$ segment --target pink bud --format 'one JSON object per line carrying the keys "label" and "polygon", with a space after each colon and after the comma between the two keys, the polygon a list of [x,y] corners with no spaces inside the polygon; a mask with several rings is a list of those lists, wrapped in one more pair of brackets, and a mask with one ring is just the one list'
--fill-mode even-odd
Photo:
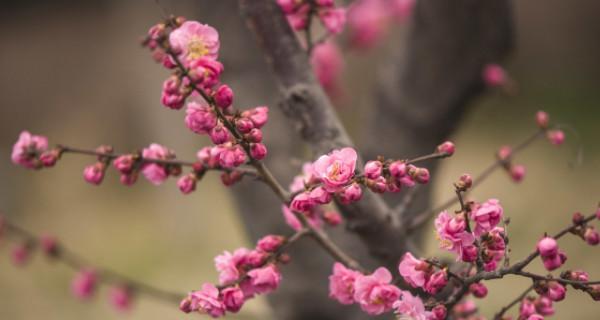
{"label": "pink bud", "polygon": [[101,183],[104,177],[105,171],[105,164],[102,162],[96,162],[95,164],[87,166],[84,170],[84,180],[91,184],[98,185]]}
{"label": "pink bud", "polygon": [[540,127],[541,129],[545,129],[548,127],[549,121],[549,114],[543,111],[538,111],[536,114],[536,122],[539,128]]}
{"label": "pink bud", "polygon": [[430,174],[428,169],[424,168],[416,168],[416,169],[412,175],[411,175],[416,182],[420,184],[426,184],[429,182],[430,178]]}
{"label": "pink bud", "polygon": [[134,184],[137,180],[138,176],[138,173],[134,171],[129,174],[122,174],[120,177],[120,181],[123,185],[130,186]]}
{"label": "pink bud", "polygon": [[220,86],[217,90],[214,95],[215,102],[220,108],[225,109],[232,105],[233,100],[234,96],[232,89],[228,86],[224,84]]}
{"label": "pink bud", "polygon": [[268,120],[268,111],[269,111],[268,107],[264,106],[260,106],[253,109],[244,111],[242,114],[242,117],[246,117],[250,119],[253,123],[255,128],[260,128],[265,125]]}
{"label": "pink bud", "polygon": [[512,156],[512,148],[509,146],[501,146],[497,153],[498,158],[502,160],[506,160]]}
{"label": "pink bud", "polygon": [[183,194],[188,194],[194,191],[196,187],[196,180],[197,182],[196,176],[193,172],[189,174],[185,175],[178,179],[177,183],[178,187]]}
{"label": "pink bud", "polygon": [[74,278],[71,286],[73,294],[77,297],[81,299],[87,299],[91,297],[95,291],[96,287],[97,280],[97,276],[93,270],[82,270]]}
{"label": "pink bud", "polygon": [[489,64],[484,67],[483,72],[483,78],[484,82],[487,86],[494,87],[503,86],[506,82],[506,74],[504,70],[500,65],[496,64]]}
{"label": "pink bud", "polygon": [[135,162],[134,157],[135,156],[128,154],[130,155],[123,155],[118,157],[113,161],[113,165],[119,172],[123,174],[127,174],[131,173],[132,170]]}
{"label": "pink bud", "polygon": [[594,301],[600,301],[600,284],[596,284],[588,286],[587,292],[591,297]]}
{"label": "pink bud", "polygon": [[437,149],[436,149],[438,153],[443,153],[449,156],[453,155],[455,151],[455,147],[454,143],[450,141],[447,141],[437,146]]}
{"label": "pink bud", "polygon": [[257,244],[257,249],[259,249],[265,252],[275,252],[285,243],[285,239],[283,236],[275,235],[267,235],[260,239]]}
{"label": "pink bud", "polygon": [[564,299],[566,295],[566,287],[555,281],[552,281],[548,283],[548,286],[546,296],[551,300],[556,302],[564,300]]}
{"label": "pink bud", "polygon": [[132,304],[132,294],[131,289],[123,286],[115,286],[110,289],[109,294],[109,298],[110,302],[115,309],[119,311],[127,311],[131,308]]}
{"label": "pink bud", "polygon": [[320,204],[326,204],[330,202],[332,198],[332,194],[324,189],[323,187],[317,187],[310,191],[310,197],[315,203]]}
{"label": "pink bud", "polygon": [[235,121],[235,123],[236,127],[239,132],[244,133],[248,133],[254,128],[254,124],[250,119],[246,118],[240,118]]}
{"label": "pink bud", "polygon": [[50,257],[56,256],[58,253],[58,244],[56,239],[54,236],[46,235],[42,235],[40,238],[40,244],[45,254]]}
{"label": "pink bud", "polygon": [[295,196],[293,200],[291,201],[290,205],[290,209],[297,212],[306,212],[311,210],[316,204],[312,199],[309,192],[302,192]]}
{"label": "pink bud", "polygon": [[555,145],[560,145],[564,142],[565,138],[565,135],[563,131],[561,130],[552,130],[547,132],[547,137],[550,142]]}
{"label": "pink bud", "polygon": [[545,237],[539,241],[537,245],[537,249],[541,256],[544,257],[551,257],[557,255],[558,251],[558,245],[556,240],[550,237]]}
{"label": "pink bud", "polygon": [[187,297],[181,301],[179,307],[180,310],[185,313],[190,313],[193,311],[192,304],[190,297]]}
{"label": "pink bud", "polygon": [[11,254],[12,261],[15,266],[22,266],[28,261],[30,254],[30,247],[26,244],[18,244],[12,247]]}
{"label": "pink bud", "polygon": [[340,192],[338,193],[339,199],[342,204],[348,204],[359,200],[362,196],[362,190],[360,186],[356,183],[352,183],[352,184],[346,187]]}
{"label": "pink bud", "polygon": [[442,304],[437,304],[431,311],[432,313],[435,318],[432,320],[442,320],[446,319],[447,314],[447,310],[445,306]]}
{"label": "pink bud", "polygon": [[405,163],[401,161],[398,161],[400,160],[392,162],[389,166],[389,170],[391,175],[397,179],[401,178],[406,175],[407,171],[407,167]]}
{"label": "pink bud", "polygon": [[249,142],[258,143],[262,141],[263,137],[262,131],[261,130],[257,128],[253,128],[250,132],[245,135],[245,137]]}
{"label": "pink bud", "polygon": [[584,233],[584,238],[587,243],[594,246],[599,244],[600,242],[600,236],[598,232],[593,226],[588,226],[590,227],[587,227]]}
{"label": "pink bud", "polygon": [[552,300],[544,296],[539,296],[534,303],[536,308],[536,310],[540,315],[547,316],[553,315],[555,311],[554,312],[553,304]]}
{"label": "pink bud", "polygon": [[215,144],[221,144],[226,142],[230,140],[230,135],[228,130],[219,122],[215,127],[210,130],[209,135],[211,139],[211,141]]}
{"label": "pink bud", "polygon": [[227,172],[223,172],[221,175],[221,179],[222,183],[226,186],[230,186],[238,182],[243,178],[243,174],[239,171],[233,170],[235,171]]}
{"label": "pink bud", "polygon": [[40,160],[43,166],[46,167],[51,167],[55,165],[59,157],[60,152],[58,150],[54,149],[52,150],[48,150],[43,152],[40,156]]}
{"label": "pink bud", "polygon": [[477,248],[473,245],[467,245],[462,248],[462,252],[461,257],[462,261],[467,262],[474,262],[477,258]]}
{"label": "pink bud", "polygon": [[364,168],[364,172],[367,178],[372,179],[376,179],[380,177],[381,176],[383,167],[383,163],[380,161],[374,160],[372,160],[367,162]]}
{"label": "pink bud", "polygon": [[488,290],[486,286],[482,283],[474,283],[470,285],[469,290],[474,297],[479,298],[484,298],[487,296]]}
{"label": "pink bud", "polygon": [[526,169],[525,166],[521,165],[512,165],[510,169],[510,175],[513,181],[519,183],[517,182],[521,182],[524,178],[526,173]]}
{"label": "pink bud", "polygon": [[323,220],[329,225],[333,227],[338,225],[342,222],[342,218],[340,214],[336,211],[330,210],[323,213]]}
{"label": "pink bud", "polygon": [[473,182],[472,177],[470,174],[464,174],[459,178],[458,185],[459,187],[463,189],[467,189],[471,188]]}
{"label": "pink bud", "polygon": [[533,314],[528,317],[527,316],[527,320],[544,320],[544,317],[541,315],[537,314]]}
{"label": "pink bud", "polygon": [[227,311],[234,313],[238,312],[244,304],[245,300],[244,294],[239,287],[229,287],[221,290],[221,295],[223,303]]}
{"label": "pink bud", "polygon": [[448,281],[447,271],[445,270],[441,270],[437,272],[433,274],[432,274],[425,284],[424,288],[427,293],[434,295],[436,294],[445,287]]}
{"label": "pink bud", "polygon": [[526,319],[530,316],[534,314],[536,311],[535,306],[531,298],[529,297],[525,297],[521,302],[521,304],[519,310],[519,315],[520,315],[519,319]]}
{"label": "pink bud", "polygon": [[572,217],[572,220],[573,224],[578,225],[583,223],[585,218],[580,212],[575,212]]}
{"label": "pink bud", "polygon": [[366,182],[370,190],[376,193],[384,193],[387,189],[387,183],[386,179],[382,176],[378,177],[380,178],[374,179],[367,179]]}
{"label": "pink bud", "polygon": [[265,145],[261,143],[254,143],[250,145],[250,151],[252,159],[261,160],[265,158],[267,154],[267,149]]}
{"label": "pink bud", "polygon": [[552,271],[559,268],[560,267],[566,262],[567,258],[567,257],[564,253],[559,251],[556,255],[552,256],[542,257],[542,261],[544,266],[548,271]]}

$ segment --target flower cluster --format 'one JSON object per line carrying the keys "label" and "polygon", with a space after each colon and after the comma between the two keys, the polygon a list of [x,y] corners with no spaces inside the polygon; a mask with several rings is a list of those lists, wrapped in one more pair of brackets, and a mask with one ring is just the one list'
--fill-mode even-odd
{"label": "flower cluster", "polygon": [[337,34],[343,31],[346,20],[346,8],[337,7],[334,0],[277,0],[277,2],[287,18],[291,26],[296,30],[304,30],[310,27],[309,24],[311,21],[313,15],[316,15],[330,34]]}
{"label": "flower cluster", "polygon": [[399,265],[399,272],[405,281],[407,283],[414,288],[420,288],[432,295],[436,294],[445,287],[448,281],[447,269],[443,269],[436,271],[434,266],[427,261],[415,258],[409,251],[403,257]]}
{"label": "flower cluster", "polygon": [[[185,124],[188,129],[197,134],[209,136],[214,146],[204,148],[197,153],[204,168],[218,168],[233,169],[249,162],[266,158],[267,148],[262,142],[263,137],[262,128],[268,120],[268,107],[260,106],[243,111],[233,109],[234,92],[227,84],[220,84],[220,76],[223,71],[223,65],[217,60],[220,45],[218,32],[214,28],[196,21],[185,21],[180,17],[154,26],[149,31],[145,45],[151,49],[155,57],[159,57],[164,66],[170,69],[174,69],[174,73],[163,84],[162,103],[171,109],[180,109],[186,106]],[[195,168],[191,173],[183,176],[178,184],[183,193],[188,193],[194,190],[195,182],[204,170]],[[239,180],[242,175],[234,169],[223,174],[222,179],[225,184],[229,185]]]}
{"label": "flower cluster", "polygon": [[[436,313],[430,311],[426,311],[423,302],[419,297],[413,296],[410,292],[401,290],[396,286],[392,284],[392,275],[386,268],[382,267],[375,270],[372,274],[366,275],[354,270],[347,268],[340,263],[335,263],[333,267],[333,272],[329,279],[329,294],[331,298],[336,300],[342,304],[347,305],[357,303],[363,311],[371,315],[379,315],[394,310],[398,314],[412,319],[425,320],[441,320],[445,318],[445,308]],[[400,270],[403,268],[401,263]]]}
{"label": "flower cluster", "polygon": [[29,169],[39,169],[43,167],[48,167],[53,166],[60,155],[53,150],[48,150],[48,140],[45,136],[33,135],[27,131],[21,132],[17,141],[14,145],[12,150],[11,159],[13,163]]}
{"label": "flower cluster", "polygon": [[209,315],[215,318],[224,316],[226,312],[237,313],[246,301],[260,294],[267,294],[277,289],[281,280],[281,274],[276,263],[285,262],[290,258],[279,252],[286,240],[283,236],[267,235],[258,241],[255,249],[251,250],[244,248],[237,249],[232,253],[226,251],[215,258],[215,265],[219,275],[219,286],[208,283],[202,285],[201,290],[191,292],[180,304],[180,309],[184,312],[189,313],[194,311]]}

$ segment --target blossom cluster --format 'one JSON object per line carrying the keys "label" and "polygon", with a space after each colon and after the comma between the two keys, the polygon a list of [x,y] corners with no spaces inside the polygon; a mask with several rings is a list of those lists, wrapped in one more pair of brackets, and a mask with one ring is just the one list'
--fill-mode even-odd
{"label": "blossom cluster", "polygon": [[286,241],[285,237],[274,235],[267,235],[258,241],[256,247],[252,250],[244,248],[237,249],[233,253],[226,251],[215,258],[215,265],[219,275],[219,287],[209,283],[203,284],[201,290],[191,292],[180,304],[180,309],[185,313],[196,312],[210,315],[215,318],[224,316],[226,312],[237,313],[246,301],[260,294],[267,294],[277,289],[281,280],[281,275],[277,263],[287,262],[289,258],[279,251]]}
{"label": "blossom cluster", "polygon": [[[234,92],[227,84],[220,83],[220,77],[224,69],[218,58],[220,44],[218,32],[211,26],[195,21],[186,21],[182,18],[177,18],[165,23],[159,23],[150,29],[145,44],[153,52],[153,56],[167,68],[175,71],[164,83],[161,101],[167,108],[176,109],[186,108],[185,124],[188,129],[199,135],[208,135],[215,146],[203,148],[198,154],[204,166],[232,169],[255,160],[261,160],[267,156],[267,147],[262,143],[263,137],[262,128],[268,121],[268,107],[260,106],[242,111],[233,108]],[[192,191],[194,182],[198,177],[195,171],[182,177],[179,184],[184,194]],[[226,184],[235,183],[241,176],[239,172],[232,171],[223,175],[223,179]]]}
{"label": "blossom cluster", "polygon": [[[445,319],[446,314],[446,310],[443,305],[439,305],[434,311],[426,311],[422,300],[418,296],[414,296],[408,291],[404,291],[400,289],[392,283],[392,275],[386,268],[382,267],[375,270],[372,274],[366,275],[354,270],[347,268],[340,263],[335,263],[333,267],[333,272],[329,279],[329,293],[330,297],[345,305],[358,304],[363,311],[371,315],[378,315],[395,310],[396,314],[418,320],[440,320]],[[401,263],[400,271],[402,274],[403,266]]]}
{"label": "blossom cluster", "polygon": [[[348,204],[361,200],[364,186],[375,193],[394,192],[399,192],[405,187],[412,187],[418,184],[427,184],[430,178],[429,171],[425,168],[421,168],[402,160],[386,160],[382,158],[366,162],[363,170],[364,174],[358,175],[356,169],[358,156],[355,150],[351,148],[335,149],[328,154],[320,156],[315,162],[304,164],[302,174],[295,177],[289,188],[293,196],[289,206],[283,206],[283,212],[289,225],[298,230],[300,226],[292,211],[304,214],[312,225],[317,227],[321,225],[321,211],[320,206],[328,204],[335,198],[342,204]],[[454,154],[454,145],[450,142],[446,142],[438,147],[437,151],[447,156]]]}
{"label": "blossom cluster", "polygon": [[337,34],[343,31],[344,26],[346,22],[346,9],[341,7],[337,7],[334,0],[277,0],[277,2],[287,18],[291,26],[296,30],[304,30],[310,27],[310,23],[313,15],[317,16],[322,24],[330,34]]}

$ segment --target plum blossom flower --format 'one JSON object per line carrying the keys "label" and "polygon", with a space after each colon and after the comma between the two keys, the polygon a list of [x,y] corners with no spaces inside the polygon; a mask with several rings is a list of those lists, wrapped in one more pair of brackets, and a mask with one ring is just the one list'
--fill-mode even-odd
{"label": "plum blossom flower", "polygon": [[245,297],[243,291],[239,287],[235,286],[236,287],[229,287],[222,290],[221,293],[222,301],[227,311],[235,313],[239,311],[243,305],[245,301]]}
{"label": "plum blossom flower", "polygon": [[362,0],[355,2],[348,12],[348,24],[350,32],[350,39],[353,46],[363,49],[368,49],[375,46],[385,33],[388,23],[388,14],[386,6],[382,2],[381,0]]}
{"label": "plum blossom flower", "polygon": [[97,278],[95,271],[91,270],[81,270],[75,277],[72,282],[71,287],[73,294],[77,297],[81,299],[87,299],[91,297],[95,291],[96,288]]}
{"label": "plum blossom flower", "polygon": [[[142,173],[146,178],[148,180],[155,185],[159,185],[166,180],[169,174],[165,166],[154,163],[145,163],[142,167]],[[142,152],[143,158],[147,159],[166,160],[175,158],[174,152],[165,147],[155,143],[152,143],[148,148],[144,148]]]}
{"label": "plum blossom flower", "polygon": [[331,41],[326,41],[326,42],[316,45],[313,50],[311,56],[311,65],[314,72],[321,85],[329,95],[334,97],[340,92],[339,79],[340,75],[343,70],[343,58],[339,49],[338,46]]}
{"label": "plum blossom flower", "polygon": [[401,292],[398,288],[390,283],[392,280],[392,275],[386,268],[380,267],[374,271],[371,275],[363,276],[356,279],[354,287],[355,287],[354,300],[359,303],[362,310],[371,315],[379,315],[392,309],[394,304],[400,296]]}
{"label": "plum blossom flower", "polygon": [[340,263],[336,262],[333,267],[333,274],[329,276],[329,296],[342,304],[349,305],[355,302],[354,298],[355,288],[354,284],[357,279],[364,276],[360,272],[347,268]]}
{"label": "plum blossom flower", "polygon": [[422,300],[417,296],[413,296],[410,292],[406,291],[402,291],[400,299],[393,304],[393,308],[395,309],[395,313],[401,317],[400,319],[404,319],[403,317],[408,317],[412,320],[427,320],[432,318],[432,312],[426,311]]}
{"label": "plum blossom flower", "polygon": [[499,200],[495,199],[491,199],[481,204],[475,204],[471,209],[471,214],[470,218],[476,222],[474,233],[477,237],[485,232],[492,230],[501,220],[503,216],[503,209],[499,202]]}
{"label": "plum blossom flower", "polygon": [[337,34],[343,31],[344,27],[346,23],[346,8],[330,8],[328,9],[324,9],[319,12],[319,18],[324,26],[330,34]]}
{"label": "plum blossom flower", "polygon": [[440,248],[457,253],[457,260],[462,256],[464,248],[470,246],[474,243],[475,239],[473,235],[466,231],[466,222],[463,216],[452,216],[446,211],[442,211],[435,220],[435,225],[437,236],[440,241]]}
{"label": "plum blossom flower", "polygon": [[249,279],[242,288],[246,296],[249,296],[255,294],[259,294],[268,293],[274,291],[278,287],[281,280],[281,274],[275,264],[270,264],[264,267],[253,269],[247,273]]}
{"label": "plum blossom flower", "polygon": [[217,118],[210,108],[206,105],[201,104],[197,102],[192,101],[187,104],[185,122],[186,126],[193,132],[199,134],[206,134],[217,125]]}
{"label": "plum blossom flower", "polygon": [[507,76],[505,71],[500,65],[496,64],[489,64],[484,67],[482,73],[483,80],[486,85],[492,87],[496,87],[504,85],[507,81]]}
{"label": "plum blossom flower", "polygon": [[42,164],[39,160],[40,154],[48,149],[48,141],[46,137],[37,135],[33,135],[27,131],[22,131],[17,141],[14,145],[12,150],[11,159],[13,163],[29,169],[36,169],[40,168]]}
{"label": "plum blossom flower", "polygon": [[399,273],[408,284],[415,288],[420,287],[424,287],[427,280],[431,272],[431,268],[429,264],[422,260],[415,258],[410,252],[404,253],[404,255],[399,265]]}
{"label": "plum blossom flower", "polygon": [[321,156],[313,165],[316,176],[320,178],[322,181],[326,190],[333,192],[339,190],[344,186],[349,183],[354,176],[357,158],[357,154],[355,150],[351,148],[342,148],[344,149],[334,150],[327,155]]}
{"label": "plum blossom flower", "polygon": [[132,300],[131,289],[124,286],[115,286],[110,289],[109,294],[109,299],[113,307],[117,310],[122,311],[126,311],[130,309],[132,305]]}
{"label": "plum blossom flower", "polygon": [[212,284],[207,283],[203,285],[201,290],[192,292],[189,297],[191,302],[190,306],[192,310],[195,310],[201,313],[207,314],[214,318],[222,317],[225,313],[225,306],[219,298],[219,290]]}
{"label": "plum blossom flower", "polygon": [[181,26],[170,33],[169,38],[170,44],[174,51],[178,53],[180,58],[185,63],[204,57],[212,59],[217,59],[220,44],[218,32],[211,26],[195,21],[186,21]]}
{"label": "plum blossom flower", "polygon": [[214,260],[216,269],[219,273],[219,284],[224,285],[237,281],[240,277],[242,273],[240,269],[246,260],[249,254],[250,250],[244,248],[240,248],[231,253],[227,251],[223,252],[223,254],[216,256]]}

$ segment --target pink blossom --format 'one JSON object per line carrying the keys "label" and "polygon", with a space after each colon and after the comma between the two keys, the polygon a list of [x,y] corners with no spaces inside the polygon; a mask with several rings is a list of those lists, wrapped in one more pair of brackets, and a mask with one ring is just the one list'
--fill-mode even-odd
{"label": "pink blossom", "polygon": [[547,286],[547,290],[545,294],[543,294],[553,301],[557,302],[560,301],[564,300],[567,288],[556,281],[550,281]]}
{"label": "pink blossom", "polygon": [[555,145],[560,145],[564,142],[565,138],[565,135],[563,131],[561,130],[551,130],[547,132],[547,137],[550,142]]}
{"label": "pink blossom", "polygon": [[252,109],[244,111],[241,115],[245,118],[249,118],[253,123],[255,128],[261,128],[267,123],[268,119],[268,114],[269,108],[266,106],[259,106]]}
{"label": "pink blossom", "polygon": [[248,256],[250,251],[244,248],[241,248],[234,251],[233,254],[227,251],[223,252],[223,254],[216,256],[214,260],[216,269],[219,273],[219,282],[222,286],[236,281],[240,278],[241,274],[240,268],[245,262]]}
{"label": "pink blossom", "polygon": [[487,296],[488,290],[486,286],[482,283],[478,282],[480,283],[474,283],[469,286],[469,290],[474,297],[479,298],[483,298]]}
{"label": "pink blossom", "polygon": [[583,237],[586,242],[590,245],[594,246],[599,244],[600,242],[600,236],[597,230],[592,226],[588,226],[585,230]]}
{"label": "pink blossom", "polygon": [[309,211],[316,205],[315,201],[311,198],[310,192],[303,192],[298,194],[292,199],[292,200],[290,204],[290,208],[295,211],[300,212],[305,212]]}
{"label": "pink blossom", "polygon": [[51,257],[55,256],[58,252],[59,248],[58,247],[58,243],[56,237],[49,235],[42,235],[40,238],[40,244],[44,253],[48,256]]}
{"label": "pink blossom", "polygon": [[51,150],[47,150],[41,153],[39,157],[39,159],[41,163],[44,167],[51,167],[55,165],[58,160],[60,156],[60,151],[57,149],[53,149]]}
{"label": "pink blossom", "polygon": [[344,149],[334,150],[327,155],[322,156],[313,164],[315,173],[322,181],[326,190],[333,192],[339,190],[344,186],[349,183],[354,176],[354,174],[357,158],[357,154],[355,150],[351,148],[342,148]]}
{"label": "pink blossom", "polygon": [[510,146],[506,146],[507,145],[500,147],[500,148],[497,153],[498,158],[501,160],[508,160],[512,155],[512,149]]}
{"label": "pink blossom", "polygon": [[364,49],[372,48],[381,39],[387,28],[388,22],[388,10],[381,0],[360,0],[353,4],[348,13],[348,22],[350,33],[350,39],[353,46]]}
{"label": "pink blossom", "polygon": [[513,181],[519,183],[517,182],[521,182],[524,178],[526,173],[526,169],[525,166],[521,165],[512,165],[510,169],[510,175]]}
{"label": "pink blossom", "polygon": [[318,45],[313,48],[310,61],[312,68],[318,80],[328,94],[335,97],[339,92],[339,79],[344,67],[343,58],[338,46],[331,41],[327,41]]}
{"label": "pink blossom", "polygon": [[537,314],[533,314],[531,315],[526,319],[529,320],[544,320],[544,317],[541,315]]}
{"label": "pink blossom", "polygon": [[350,203],[358,201],[362,196],[362,189],[359,184],[355,183],[353,183],[341,190],[338,194],[339,199],[342,204],[350,204]]}
{"label": "pink blossom", "polygon": [[122,286],[115,286],[110,289],[109,294],[109,299],[114,308],[120,311],[126,311],[130,309],[132,305],[132,296],[131,291],[129,288]]}
{"label": "pink blossom", "polygon": [[[150,163],[148,162],[142,165],[142,173],[152,184],[158,185],[165,181],[168,176],[168,172],[165,167],[156,163]],[[152,143],[148,148],[144,148],[142,152],[143,159],[158,160],[165,160],[174,159],[175,155],[172,151],[165,147],[155,143]]]}
{"label": "pink blossom", "polygon": [[175,76],[171,76],[164,81],[161,96],[161,103],[165,106],[172,109],[178,110],[182,108],[185,101],[186,95],[181,92],[181,81],[179,77]]}
{"label": "pink blossom", "polygon": [[462,300],[464,301],[456,305],[453,309],[454,313],[459,315],[460,316],[465,316],[465,317],[473,314],[477,311],[477,307],[474,301],[472,300]]}
{"label": "pink blossom", "polygon": [[536,122],[539,127],[543,129],[545,129],[548,127],[549,121],[549,114],[543,111],[538,111],[536,114]]}
{"label": "pink blossom", "polygon": [[431,272],[431,269],[428,263],[419,259],[415,258],[410,252],[406,252],[403,257],[399,265],[399,273],[408,284],[415,288],[424,286]]}
{"label": "pink blossom", "polygon": [[503,209],[497,199],[490,199],[485,202],[479,205],[475,205],[471,210],[471,220],[476,222],[474,233],[477,237],[478,236],[484,233],[493,229],[501,220],[503,216]]}
{"label": "pink blossom", "polygon": [[253,143],[251,144],[250,145],[250,154],[253,159],[257,160],[261,160],[265,158],[267,154],[267,149],[265,145],[261,143]]}
{"label": "pink blossom", "polygon": [[429,278],[425,284],[424,289],[428,294],[434,295],[436,294],[445,287],[448,281],[448,275],[446,270],[441,270],[432,274]]}
{"label": "pink blossom", "polygon": [[137,180],[138,176],[138,172],[133,172],[129,174],[122,174],[120,177],[120,182],[125,185],[128,186],[130,186],[134,184]]}
{"label": "pink blossom", "polygon": [[327,224],[331,226],[335,226],[339,225],[342,221],[342,216],[336,211],[328,210],[330,211],[326,211],[323,215],[323,219]]}
{"label": "pink blossom", "polygon": [[420,184],[426,184],[429,182],[430,178],[430,174],[428,169],[424,168],[420,168],[413,165],[408,165],[407,167],[408,173],[412,179],[416,182]]}
{"label": "pink blossom", "polygon": [[175,52],[179,53],[179,57],[186,63],[204,57],[212,59],[217,59],[220,44],[219,39],[219,34],[215,29],[208,25],[202,24],[196,21],[186,21],[177,29],[170,33],[169,40],[171,46]]}
{"label": "pink blossom", "polygon": [[359,303],[362,310],[371,315],[378,315],[391,310],[394,304],[400,296],[401,292],[396,286],[389,284],[392,280],[392,275],[386,268],[380,267],[374,271],[372,275],[363,276],[356,279],[354,287],[355,287],[354,300]]}
{"label": "pink blossom", "polygon": [[246,153],[240,145],[231,145],[220,149],[219,155],[218,160],[219,158],[219,165],[224,168],[231,168],[239,166],[245,163],[247,159]]}
{"label": "pink blossom", "polygon": [[333,273],[329,277],[329,296],[344,305],[349,305],[355,302],[354,298],[355,288],[354,284],[357,279],[364,276],[361,273],[347,268],[340,263],[336,262],[333,266]]}
{"label": "pink blossom", "polygon": [[22,266],[26,264],[29,259],[30,255],[30,249],[28,245],[26,244],[18,244],[14,246],[13,247],[11,251],[11,257],[12,261],[15,266]]}
{"label": "pink blossom", "polygon": [[96,273],[92,270],[81,270],[74,278],[71,287],[73,294],[78,298],[83,299],[87,299],[91,297],[95,291],[96,287],[97,279]]}
{"label": "pink blossom", "polygon": [[223,109],[225,109],[232,105],[234,97],[234,94],[232,89],[228,86],[224,84],[218,88],[214,94],[214,97],[216,105]]}
{"label": "pink blossom", "polygon": [[265,252],[275,252],[284,244],[286,240],[283,236],[275,235],[267,235],[260,239],[257,244],[257,248]]}
{"label": "pink blossom", "polygon": [[102,182],[105,174],[105,169],[106,165],[102,162],[97,162],[93,164],[86,167],[85,168],[83,174],[84,180],[91,184],[98,185]]}
{"label": "pink blossom", "polygon": [[194,191],[196,187],[196,183],[197,179],[195,174],[193,173],[189,173],[191,174],[184,175],[180,178],[178,179],[177,184],[178,187],[183,194],[188,194]]}
{"label": "pink blossom", "polygon": [[440,241],[440,248],[456,253],[460,259],[462,256],[464,247],[472,245],[475,240],[474,236],[470,233],[466,232],[466,222],[463,216],[452,216],[446,211],[442,211],[435,220],[435,225],[437,236]]}
{"label": "pink blossom", "polygon": [[365,176],[370,179],[376,179],[380,177],[382,173],[383,168],[383,164],[381,161],[375,160],[371,160],[366,163],[364,169]]}
{"label": "pink blossom", "polygon": [[250,119],[246,118],[240,118],[235,121],[236,128],[239,132],[243,133],[247,133],[251,131],[254,127],[254,125],[252,121]]}
{"label": "pink blossom", "polygon": [[189,63],[189,69],[188,76],[195,85],[205,90],[209,90],[219,83],[219,79],[221,74],[224,70],[223,65],[218,61],[208,58],[203,57]]}
{"label": "pink blossom", "polygon": [[367,178],[366,183],[370,190],[376,193],[384,193],[387,189],[388,186],[386,178],[382,176],[379,177],[375,179],[368,179]]}
{"label": "pink blossom", "polygon": [[547,297],[543,296],[539,296],[534,302],[534,303],[537,313],[544,316],[549,316],[554,314],[553,302]]}
{"label": "pink blossom", "polygon": [[217,121],[217,125],[210,130],[209,135],[211,139],[211,141],[215,144],[221,144],[226,142],[230,140],[231,136],[228,129],[221,123]]}
{"label": "pink blossom", "polygon": [[548,271],[552,271],[559,268],[560,267],[566,262],[567,258],[567,257],[563,252],[559,250],[558,253],[552,256],[542,256],[542,261],[544,266]]}
{"label": "pink blossom", "polygon": [[195,310],[201,313],[207,314],[214,318],[222,317],[225,313],[225,305],[220,301],[219,296],[219,290],[213,285],[208,283],[203,285],[201,290],[190,293],[190,298],[191,302],[190,306],[192,310]]}
{"label": "pink blossom", "polygon": [[447,311],[446,307],[442,304],[438,304],[431,310],[432,318],[431,320],[445,320],[447,316]]}
{"label": "pink blossom", "polygon": [[48,147],[48,141],[46,137],[31,134],[27,131],[22,131],[17,141],[14,145],[12,150],[11,159],[13,163],[29,169],[39,169],[42,165],[38,158],[42,152],[46,151]]}
{"label": "pink blossom", "polygon": [[134,156],[129,154],[127,155],[123,155],[118,157],[113,161],[113,165],[120,173],[124,174],[128,174],[132,172],[135,162]]}
{"label": "pink blossom", "polygon": [[187,104],[185,122],[186,126],[193,132],[200,134],[206,134],[213,128],[217,125],[217,118],[209,107],[201,104],[197,102],[192,101]]}
{"label": "pink blossom", "polygon": [[443,153],[449,156],[453,155],[455,151],[455,147],[454,143],[450,141],[447,141],[437,146],[436,151],[439,153]]}
{"label": "pink blossom", "polygon": [[322,205],[331,202],[332,196],[332,194],[328,192],[322,187],[321,188],[320,186],[315,188],[309,192],[309,197],[314,203]]}
{"label": "pink blossom", "polygon": [[534,314],[536,312],[534,303],[530,297],[525,297],[521,302],[519,310],[519,319],[526,319],[530,316]]}
{"label": "pink blossom", "polygon": [[243,305],[245,301],[244,293],[240,288],[236,286],[237,287],[230,287],[226,288],[221,291],[221,295],[224,306],[227,311],[235,313],[239,311]]}
{"label": "pink blossom", "polygon": [[332,9],[327,9],[319,11],[319,18],[324,26],[330,34],[337,34],[342,32],[346,23],[346,9],[342,8],[330,8]]}
{"label": "pink blossom", "polygon": [[500,65],[496,64],[489,64],[484,67],[482,72],[482,76],[484,81],[486,85],[492,87],[496,87],[501,86],[505,84],[507,80],[506,74],[504,70]]}
{"label": "pink blossom", "polygon": [[458,185],[460,188],[467,189],[471,188],[473,181],[472,176],[469,174],[464,174],[460,176],[458,183]]}
{"label": "pink blossom", "polygon": [[406,291],[402,291],[400,299],[393,304],[393,308],[395,309],[395,313],[402,317],[408,317],[413,320],[426,320],[431,319],[433,314],[425,309],[423,302],[418,296],[413,296],[410,292]]}
{"label": "pink blossom", "polygon": [[277,2],[280,7],[285,14],[289,14],[294,12],[297,9],[298,3],[296,0],[277,0]]}
{"label": "pink blossom", "polygon": [[389,170],[391,175],[397,179],[399,179],[403,177],[407,174],[407,165],[402,161],[398,160],[393,162],[389,165]]}
{"label": "pink blossom", "polygon": [[249,292],[253,294],[259,294],[268,293],[274,291],[278,287],[281,280],[281,274],[277,268],[274,264],[270,264],[264,267],[255,269],[248,272],[249,282],[246,288],[243,288],[245,292]]}
{"label": "pink blossom", "polygon": [[252,142],[257,143],[262,141],[263,139],[263,135],[261,130],[257,128],[253,128],[250,132],[244,135],[245,139],[246,139],[250,142]]}
{"label": "pink blossom", "polygon": [[556,240],[550,237],[543,237],[537,244],[537,249],[541,256],[544,257],[550,257],[555,256],[558,252],[558,244]]}

